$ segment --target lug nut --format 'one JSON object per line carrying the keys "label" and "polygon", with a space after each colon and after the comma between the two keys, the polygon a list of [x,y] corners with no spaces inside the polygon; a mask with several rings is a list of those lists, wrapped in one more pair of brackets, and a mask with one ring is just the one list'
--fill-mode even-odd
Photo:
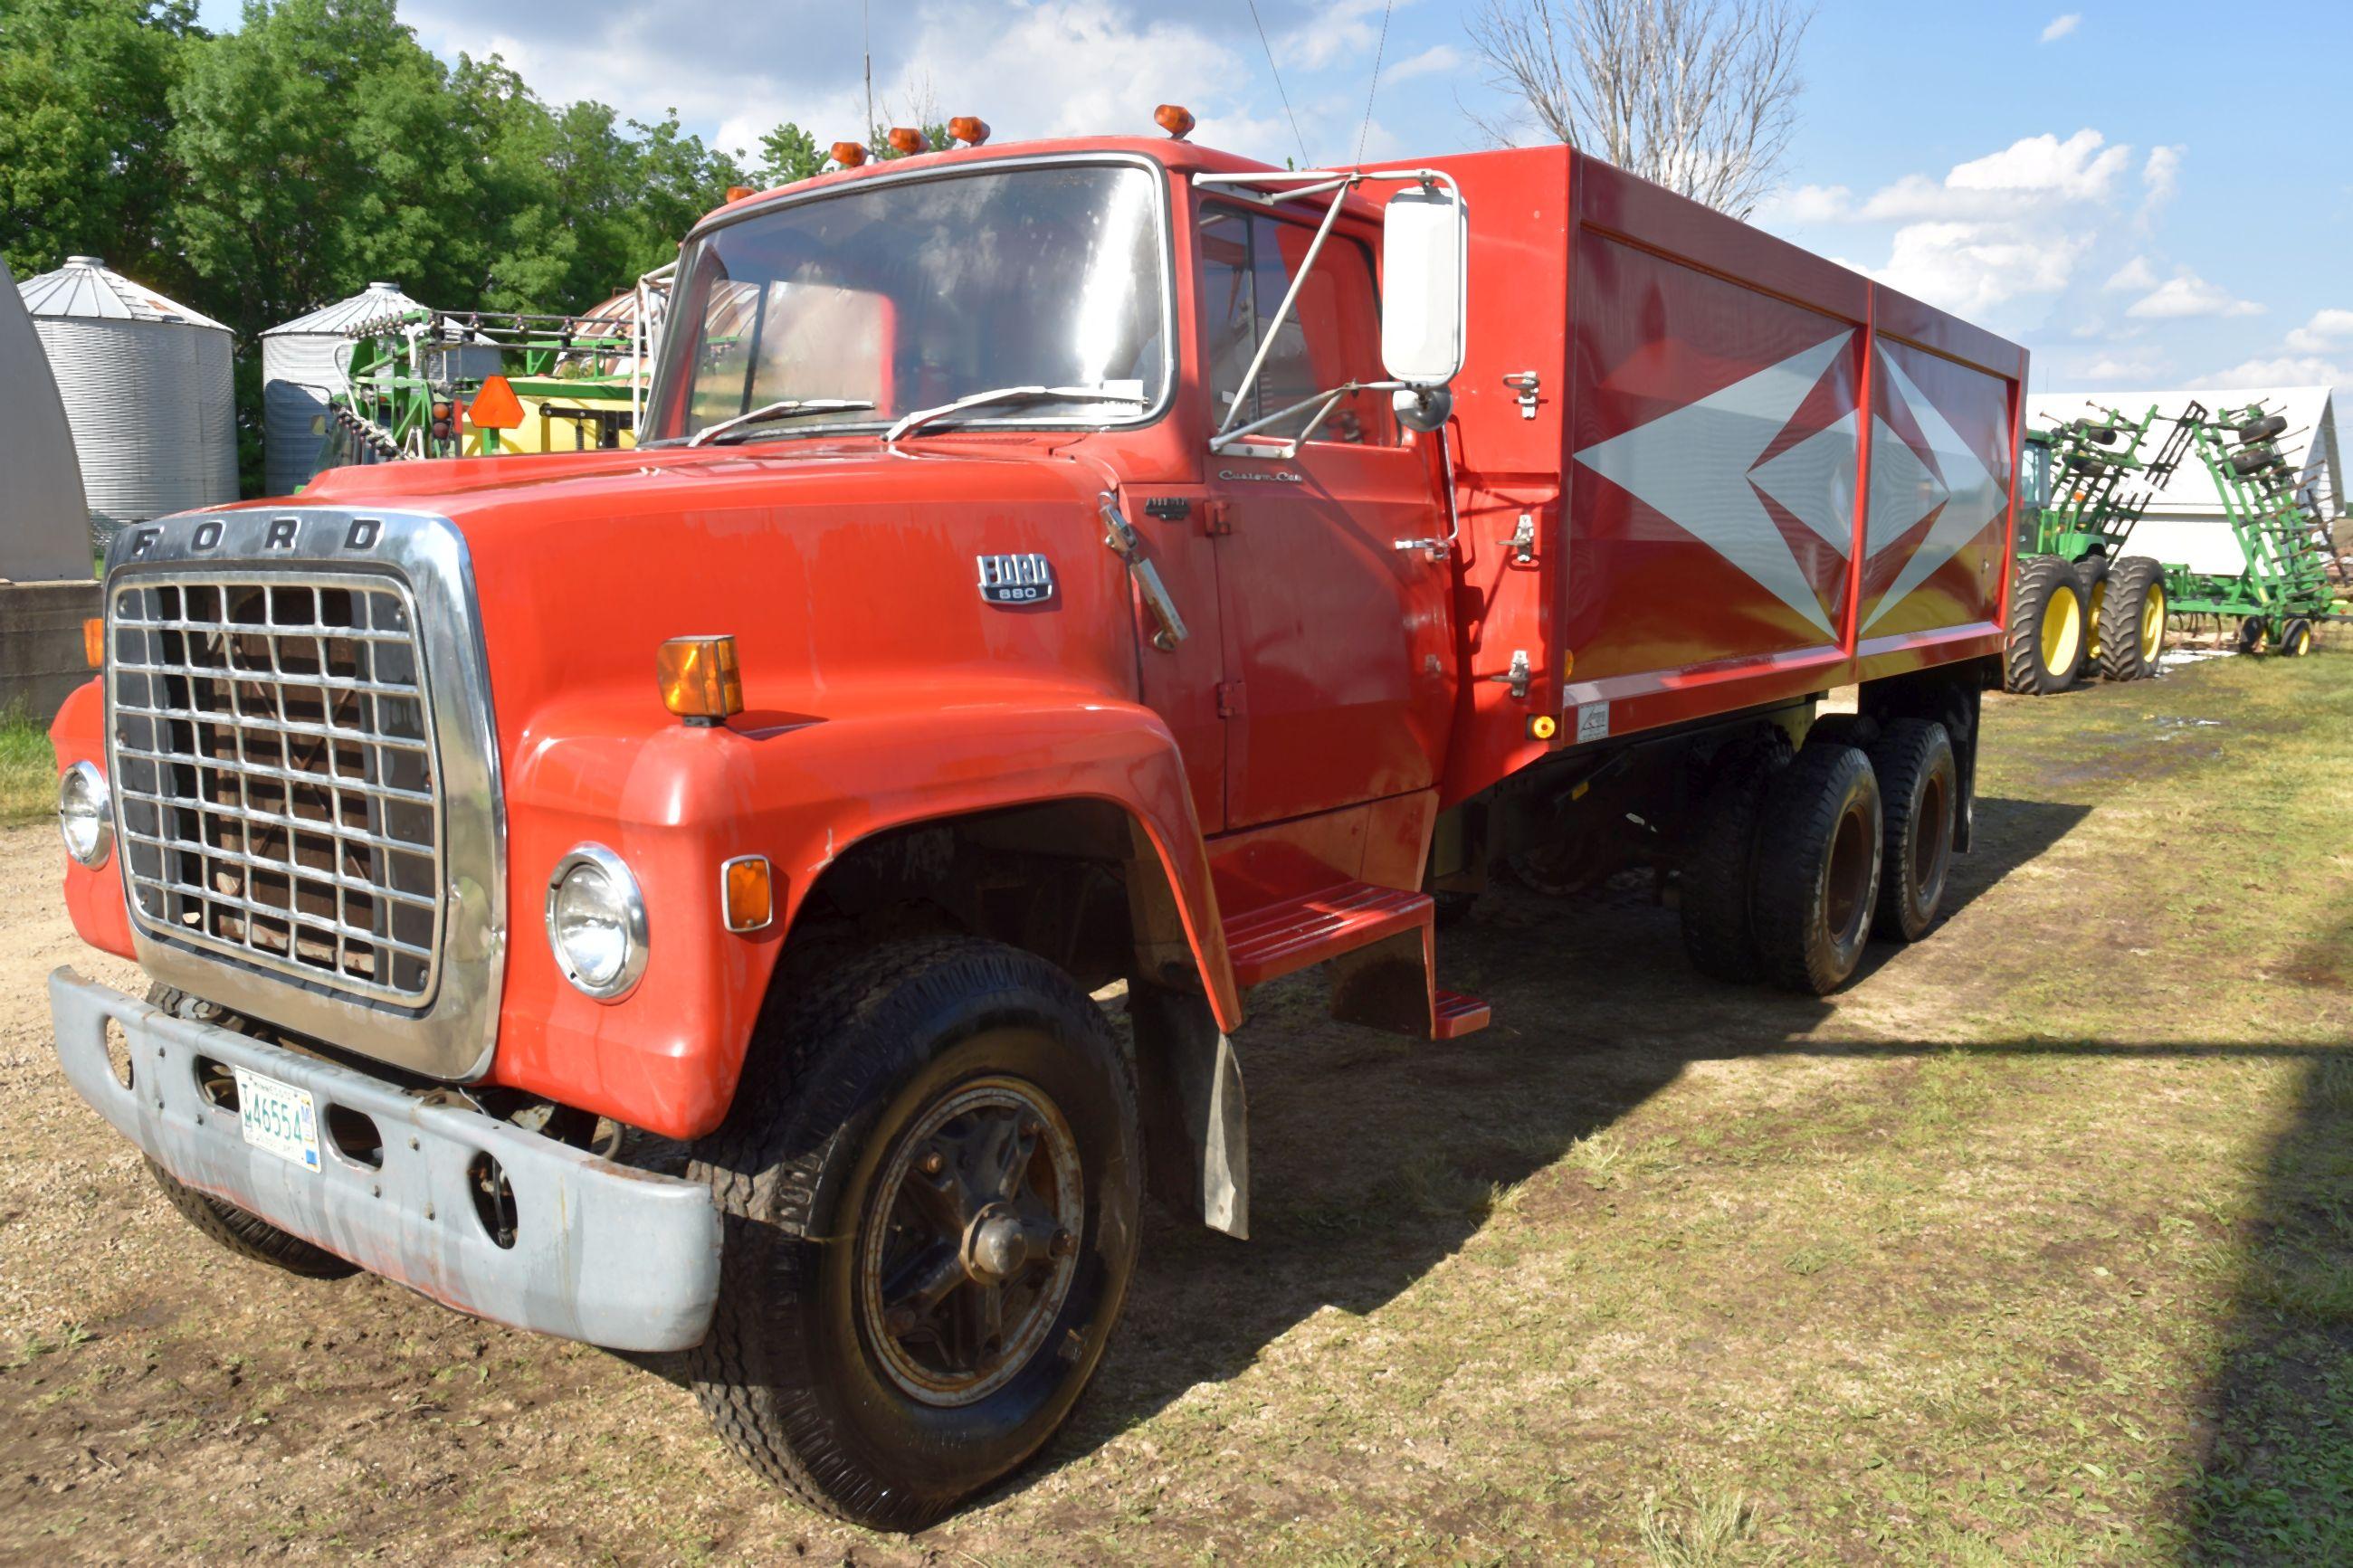
{"label": "lug nut", "polygon": [[935,1151],[925,1154],[920,1163],[920,1169],[924,1174],[934,1175],[938,1174],[944,1170],[945,1162],[942,1154]]}
{"label": "lug nut", "polygon": [[1029,1120],[1022,1124],[1020,1131],[1023,1137],[1029,1139],[1035,1139],[1040,1137],[1045,1130],[1042,1122],[1035,1120]]}
{"label": "lug nut", "polygon": [[1070,1256],[1076,1250],[1076,1238],[1068,1229],[1057,1229],[1050,1240],[1049,1249],[1050,1256],[1057,1258]]}

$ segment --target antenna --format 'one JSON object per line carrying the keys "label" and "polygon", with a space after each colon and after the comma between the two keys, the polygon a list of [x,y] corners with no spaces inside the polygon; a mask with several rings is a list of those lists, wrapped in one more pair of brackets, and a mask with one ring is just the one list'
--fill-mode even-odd
{"label": "antenna", "polygon": [[868,138],[862,138],[861,142],[871,138],[875,124],[873,100],[871,42],[871,0],[861,0],[861,23],[863,69]]}

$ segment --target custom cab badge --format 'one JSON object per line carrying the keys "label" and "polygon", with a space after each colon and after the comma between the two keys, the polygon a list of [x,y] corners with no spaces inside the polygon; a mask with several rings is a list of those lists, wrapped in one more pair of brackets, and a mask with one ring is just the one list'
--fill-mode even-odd
{"label": "custom cab badge", "polygon": [[985,554],[977,557],[979,594],[987,603],[1005,605],[1034,605],[1051,601],[1056,595],[1056,581],[1050,558],[1041,553]]}

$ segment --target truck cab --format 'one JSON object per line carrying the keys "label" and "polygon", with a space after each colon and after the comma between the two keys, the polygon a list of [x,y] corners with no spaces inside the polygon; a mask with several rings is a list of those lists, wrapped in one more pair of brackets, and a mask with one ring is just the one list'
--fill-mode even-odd
{"label": "truck cab", "polygon": [[[714,211],[685,238],[636,450],[382,464],[326,473],[303,493],[127,529],[108,558],[99,673],[57,720],[67,901],[86,941],[141,963],[156,988],[142,1002],[60,970],[51,982],[60,1058],[79,1092],[146,1152],[167,1197],[232,1250],[316,1274],[371,1268],[470,1313],[621,1349],[687,1351],[705,1409],[761,1473],[849,1519],[912,1528],[1017,1468],[1059,1426],[1102,1356],[1134,1267],[1144,1189],[1237,1238],[1249,1234],[1249,1128],[1239,1034],[1256,985],[1324,965],[1337,1017],[1430,1039],[1472,1034],[1489,1012],[1440,984],[1436,929],[1499,875],[1562,894],[1627,868],[1655,876],[1703,972],[1821,992],[1847,982],[1870,939],[1925,936],[1968,831],[1978,691],[1998,676],[2024,355],[1987,333],[1561,147],[1294,174],[1173,139],[969,146],[836,172]],[[1815,721],[1823,694],[1850,684],[1859,711]]]}

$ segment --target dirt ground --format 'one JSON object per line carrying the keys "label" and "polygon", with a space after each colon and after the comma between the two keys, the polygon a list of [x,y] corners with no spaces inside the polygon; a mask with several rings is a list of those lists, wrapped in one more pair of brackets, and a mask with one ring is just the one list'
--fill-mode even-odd
{"label": "dirt ground", "polygon": [[1701,982],[1682,962],[1672,915],[1634,889],[1565,902],[1497,893],[1442,942],[1448,984],[1493,1001],[1495,1027],[1450,1046],[1400,1041],[1325,1021],[1315,975],[1269,988],[1242,1039],[1255,1134],[1257,1239],[1241,1245],[1156,1217],[1123,1334],[1073,1427],[1008,1486],[921,1537],[877,1537],[812,1516],[764,1488],[717,1444],[670,1369],[470,1321],[382,1281],[303,1282],[218,1253],[168,1210],[132,1154],[68,1089],[50,1055],[43,976],[64,962],[129,988],[134,971],[79,948],[58,902],[51,828],[0,832],[0,1560],[984,1563],[1251,1561],[1316,1563],[2353,1562],[2353,654],[2197,662],[2152,683],[1989,703],[1978,832],[1944,929],[1911,950],[1875,949],[1862,981],[1827,1004]]}

